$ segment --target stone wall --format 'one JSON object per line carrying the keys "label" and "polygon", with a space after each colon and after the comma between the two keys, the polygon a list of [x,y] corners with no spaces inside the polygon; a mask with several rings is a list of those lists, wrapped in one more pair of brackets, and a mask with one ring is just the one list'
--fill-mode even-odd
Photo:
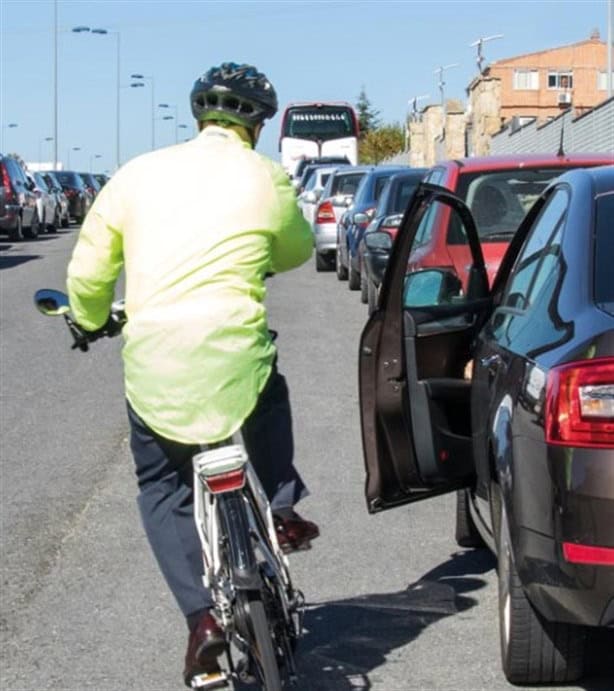
{"label": "stone wall", "polygon": [[471,121],[470,134],[468,138],[467,155],[482,156],[490,154],[490,138],[501,129],[501,80],[494,78],[482,78],[474,82],[469,89],[469,94]]}

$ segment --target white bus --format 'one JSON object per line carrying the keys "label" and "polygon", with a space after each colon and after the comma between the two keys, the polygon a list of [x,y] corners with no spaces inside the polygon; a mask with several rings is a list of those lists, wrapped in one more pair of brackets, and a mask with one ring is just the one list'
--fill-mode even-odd
{"label": "white bus", "polygon": [[282,120],[279,147],[281,154],[281,164],[291,177],[299,161],[304,158],[316,158],[334,156],[346,156],[351,164],[357,165],[359,125],[354,108],[350,104],[343,102],[313,102],[309,103],[291,103],[285,109]]}

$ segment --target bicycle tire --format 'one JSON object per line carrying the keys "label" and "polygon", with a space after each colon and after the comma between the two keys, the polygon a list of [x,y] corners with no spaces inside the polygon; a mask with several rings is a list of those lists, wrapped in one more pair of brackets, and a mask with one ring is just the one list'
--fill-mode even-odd
{"label": "bicycle tire", "polygon": [[280,673],[265,606],[260,593],[252,593],[248,600],[246,608],[252,630],[255,662],[265,691],[281,691],[282,685]]}

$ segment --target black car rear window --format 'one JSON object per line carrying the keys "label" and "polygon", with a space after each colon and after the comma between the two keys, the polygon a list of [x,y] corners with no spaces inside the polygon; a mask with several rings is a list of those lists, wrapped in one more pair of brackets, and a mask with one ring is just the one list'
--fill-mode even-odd
{"label": "black car rear window", "polygon": [[611,222],[614,217],[614,192],[606,195],[598,197],[596,203],[595,250],[595,302],[600,309],[614,315],[614,281],[612,277],[612,270],[614,266],[614,227]]}

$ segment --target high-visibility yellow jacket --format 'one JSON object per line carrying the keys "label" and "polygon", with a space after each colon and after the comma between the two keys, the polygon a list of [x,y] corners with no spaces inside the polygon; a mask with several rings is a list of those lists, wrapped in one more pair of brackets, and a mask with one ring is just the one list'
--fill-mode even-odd
{"label": "high-visibility yellow jacket", "polygon": [[101,327],[107,320],[118,274],[125,267],[127,324],[122,331],[125,339],[123,353],[127,399],[140,417],[154,430],[167,438],[186,443],[218,442],[236,431],[253,409],[269,375],[275,354],[266,323],[264,274],[285,271],[301,265],[312,255],[313,241],[310,229],[297,207],[294,190],[280,165],[253,151],[234,131],[210,125],[191,141],[137,157],[122,167],[102,189],[83,224],[69,267],[67,284],[71,308],[77,322],[90,331]]}

